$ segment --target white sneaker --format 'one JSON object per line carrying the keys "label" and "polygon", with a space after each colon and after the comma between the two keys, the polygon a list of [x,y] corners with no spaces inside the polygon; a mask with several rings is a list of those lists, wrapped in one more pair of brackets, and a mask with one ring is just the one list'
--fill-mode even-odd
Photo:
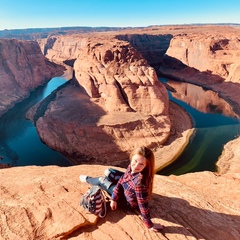
{"label": "white sneaker", "polygon": [[112,172],[108,169],[107,168],[104,172],[104,174],[107,178],[111,173]]}
{"label": "white sneaker", "polygon": [[86,175],[80,175],[79,177],[80,181],[84,183],[84,182],[88,182],[86,180],[88,176]]}

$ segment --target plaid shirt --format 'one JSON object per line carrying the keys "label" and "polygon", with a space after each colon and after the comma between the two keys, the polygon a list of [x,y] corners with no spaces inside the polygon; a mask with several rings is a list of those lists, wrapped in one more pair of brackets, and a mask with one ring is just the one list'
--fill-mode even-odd
{"label": "plaid shirt", "polygon": [[111,195],[112,200],[117,201],[123,189],[125,198],[132,208],[139,208],[140,211],[144,222],[147,227],[150,228],[154,225],[153,224],[150,217],[149,208],[149,204],[148,199],[149,201],[148,191],[147,187],[141,183],[142,175],[141,173],[135,173],[131,174],[131,170],[130,165],[124,175],[120,178],[113,191],[112,196]]}

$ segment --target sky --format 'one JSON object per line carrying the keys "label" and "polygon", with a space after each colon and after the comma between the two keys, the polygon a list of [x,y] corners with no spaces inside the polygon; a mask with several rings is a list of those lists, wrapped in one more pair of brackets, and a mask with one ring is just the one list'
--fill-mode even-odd
{"label": "sky", "polygon": [[198,23],[202,24],[209,23],[236,23],[240,24],[240,0],[164,0],[87,0],[70,0],[66,1],[56,0],[0,0],[0,30],[9,29],[39,28],[62,27],[84,26],[93,27],[144,27],[152,25],[193,24]]}

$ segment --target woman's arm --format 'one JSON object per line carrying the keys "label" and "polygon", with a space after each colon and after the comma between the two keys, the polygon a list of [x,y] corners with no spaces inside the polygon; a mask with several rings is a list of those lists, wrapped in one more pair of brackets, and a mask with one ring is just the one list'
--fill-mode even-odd
{"label": "woman's arm", "polygon": [[135,191],[138,204],[140,212],[141,212],[142,217],[145,224],[148,228],[152,228],[154,225],[152,221],[151,220],[149,208],[149,201],[148,190],[145,186],[141,184],[141,185],[135,187]]}
{"label": "woman's arm", "polygon": [[153,223],[151,220],[149,206],[149,202],[148,189],[143,185],[139,185],[141,186],[136,187],[135,190],[137,198],[138,204],[143,220],[145,224],[150,230],[154,231],[158,231],[163,229],[163,225],[157,223]]}
{"label": "woman's arm", "polygon": [[117,208],[117,202],[111,199],[110,202],[110,206],[112,210],[116,210]]}
{"label": "woman's arm", "polygon": [[110,206],[112,210],[116,210],[117,206],[117,201],[119,198],[120,190],[122,187],[121,182],[122,184],[122,176],[118,181],[115,187],[114,187],[112,195],[111,194]]}

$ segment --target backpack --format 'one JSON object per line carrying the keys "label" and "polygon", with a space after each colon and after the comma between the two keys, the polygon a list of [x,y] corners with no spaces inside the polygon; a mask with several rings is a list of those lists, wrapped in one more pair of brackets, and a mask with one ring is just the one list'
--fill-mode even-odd
{"label": "backpack", "polygon": [[81,197],[80,204],[84,209],[90,213],[94,214],[100,217],[100,218],[104,218],[106,216],[107,212],[107,208],[105,198],[105,194],[104,194],[102,189],[98,186],[93,186]]}

